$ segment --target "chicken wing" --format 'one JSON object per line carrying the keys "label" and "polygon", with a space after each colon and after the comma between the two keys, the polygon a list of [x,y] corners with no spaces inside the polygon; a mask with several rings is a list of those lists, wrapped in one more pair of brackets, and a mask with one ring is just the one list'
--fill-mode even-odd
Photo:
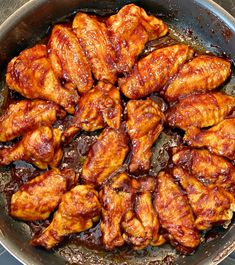
{"label": "chicken wing", "polygon": [[157,177],[158,185],[155,195],[154,202],[155,209],[157,210],[161,226],[166,230],[171,243],[176,246],[178,250],[184,253],[188,253],[193,251],[200,243],[200,237],[198,232],[194,224],[194,218],[190,207],[187,198],[173,179],[168,173],[164,172],[160,172]]}
{"label": "chicken wing", "polygon": [[176,178],[180,180],[182,187],[186,190],[189,202],[196,217],[195,226],[200,230],[206,230],[210,228],[215,224],[219,224],[230,221],[233,215],[232,210],[235,210],[235,203],[234,198],[231,194],[227,192],[222,188],[214,185],[204,186],[201,182],[181,168],[177,167],[179,168],[174,168],[173,173]]}
{"label": "chicken wing", "polygon": [[111,36],[111,40],[114,46],[116,53],[118,61],[118,68],[119,72],[128,72],[131,70],[137,59],[137,57],[141,52],[145,46],[146,42],[163,36],[167,34],[168,30],[167,25],[163,23],[163,21],[153,16],[150,16],[146,14],[145,10],[133,4],[129,4],[124,6],[118,13],[110,17],[105,21]]}
{"label": "chicken wing", "polygon": [[159,246],[159,236],[158,232],[159,228],[159,223],[157,215],[153,207],[152,198],[152,193],[155,189],[156,183],[155,178],[149,177],[145,177],[137,180],[133,179],[133,182],[137,182],[137,186],[132,184],[136,191],[136,196],[135,203],[133,206],[134,210],[129,210],[124,217],[122,224],[122,228],[124,232],[123,237],[126,242],[130,244],[136,249],[141,249],[145,247],[150,244],[154,246]]}
{"label": "chicken wing", "polygon": [[17,137],[22,135],[28,131],[45,124],[50,125],[56,121],[57,117],[62,118],[65,116],[65,112],[56,104],[52,102],[48,101],[37,100],[31,101],[33,100],[22,100],[15,103],[10,104],[3,114],[0,118],[0,141],[4,142],[9,141]]}
{"label": "chicken wing", "polygon": [[203,147],[208,149],[209,151],[218,155],[225,156],[231,160],[235,160],[235,118],[230,118],[222,121],[218,124],[209,129],[205,130],[201,130],[195,127],[191,127],[187,130],[185,135],[183,139],[192,147]]}
{"label": "chicken wing", "polygon": [[9,88],[18,92],[27,98],[32,99],[40,99],[51,100],[65,108],[66,111],[70,113],[74,113],[74,107],[78,100],[78,96],[76,91],[66,89],[61,85],[59,81],[56,77],[53,71],[49,60],[47,57],[47,47],[44,45],[37,45],[33,47],[25,50],[20,53],[19,56],[12,59],[7,68],[6,81]]}
{"label": "chicken wing", "polygon": [[71,28],[65,25],[56,25],[53,29],[48,45],[49,51],[49,58],[51,62],[52,67],[58,78],[59,78],[67,82],[77,89],[80,93],[84,93],[88,91],[92,87],[93,81],[90,67],[83,51],[80,45],[76,36],[73,32]]}
{"label": "chicken wing", "polygon": [[63,152],[60,146],[61,142],[61,131],[58,129],[54,129],[47,126],[43,126],[27,133],[23,136],[22,140],[13,146],[8,148],[8,147],[0,150],[0,165],[8,165],[12,162],[19,160],[24,160],[30,163],[32,163],[36,166],[41,169],[45,169],[49,166],[53,167],[57,166],[60,162],[63,156]]}
{"label": "chicken wing", "polygon": [[108,81],[114,84],[117,78],[116,59],[116,55],[111,43],[108,37],[108,31],[106,27],[105,23],[99,21],[96,17],[88,15],[84,13],[77,13],[73,21],[73,28],[78,38],[79,42],[85,53],[89,62],[92,72],[94,76],[97,80]]}
{"label": "chicken wing", "polygon": [[91,90],[82,96],[79,101],[78,107],[73,120],[72,124],[64,134],[65,138],[71,138],[81,129],[87,131],[92,131],[103,128],[106,124],[111,127],[117,129],[120,127],[121,118],[122,110],[119,90],[110,84],[99,81],[97,85]]}
{"label": "chicken wing", "polygon": [[121,130],[117,130],[110,128],[106,128],[99,136],[96,142],[92,146],[89,152],[86,160],[82,168],[81,178],[85,183],[90,184],[97,185],[101,185],[110,175],[112,173],[120,167],[121,167],[124,160],[129,150],[128,144],[128,140],[127,136],[125,132]]}
{"label": "chicken wing", "polygon": [[133,99],[138,99],[146,96],[154,92],[159,91],[174,74],[176,74],[182,65],[193,56],[193,50],[185,45],[175,45],[156,50],[145,57],[138,62],[128,76],[123,78],[119,79],[119,86],[123,94],[127,97]]}
{"label": "chicken wing", "polygon": [[143,172],[149,170],[150,166],[150,160],[152,156],[151,148],[153,144],[156,140],[163,129],[164,115],[159,109],[157,104],[151,99],[147,99],[145,100],[130,100],[127,104],[127,116],[128,114],[127,127],[128,133],[132,141],[132,156],[129,167],[131,173],[136,173]]}
{"label": "chicken wing", "polygon": [[38,235],[34,236],[30,243],[34,246],[42,246],[47,249],[50,249],[57,245],[62,240],[64,236],[74,233],[82,232],[92,227],[94,223],[99,220],[99,217],[101,208],[100,204],[98,200],[98,194],[91,186],[87,185],[78,185],[62,196],[62,200],[57,211],[55,213],[52,221],[49,226]]}
{"label": "chicken wing", "polygon": [[174,101],[181,97],[194,92],[203,92],[207,91],[212,90],[224,83],[225,80],[230,76],[231,72],[231,63],[224,59],[214,56],[202,55],[195,58],[190,62],[184,65],[177,75],[170,84],[167,89],[165,93],[165,98],[169,101]]}
{"label": "chicken wing", "polygon": [[224,188],[235,195],[235,168],[232,163],[231,163],[226,159],[222,157],[212,154],[206,150],[202,150],[185,148],[177,152],[173,155],[172,159],[175,165],[179,166],[189,171],[193,175],[205,183],[210,184],[215,184]]}
{"label": "chicken wing", "polygon": [[131,179],[125,173],[121,173],[113,178],[110,183],[104,186],[99,195],[101,205],[102,209],[102,219],[100,227],[101,228],[103,243],[106,249],[111,250],[115,248],[124,244],[124,240],[122,236],[121,227],[121,222],[124,216],[132,207],[132,196],[133,196]]}
{"label": "chicken wing", "polygon": [[230,96],[220,92],[201,94],[187,96],[179,101],[180,102],[168,110],[166,116],[168,124],[172,127],[177,127],[185,130],[191,126],[199,127],[200,128],[212,126],[218,123],[224,119],[235,107],[235,97]]}
{"label": "chicken wing", "polygon": [[65,169],[61,171],[55,168],[54,168],[22,185],[18,191],[14,193],[11,199],[10,212],[11,216],[27,221],[31,221],[42,220],[47,219],[59,204],[64,193],[73,186],[74,186],[77,180],[76,176],[73,170]]}

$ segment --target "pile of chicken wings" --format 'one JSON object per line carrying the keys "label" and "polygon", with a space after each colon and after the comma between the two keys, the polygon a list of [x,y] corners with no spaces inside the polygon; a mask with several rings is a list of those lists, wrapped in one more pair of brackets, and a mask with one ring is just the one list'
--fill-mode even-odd
{"label": "pile of chicken wings", "polygon": [[[3,146],[0,151],[0,165],[4,166],[18,160],[24,160],[45,171],[40,175],[22,185],[12,197],[10,205],[10,215],[21,220],[28,221],[44,220],[53,215],[50,225],[32,238],[31,244],[49,249],[57,246],[65,236],[86,230],[100,222],[103,245],[108,250],[127,244],[136,249],[141,249],[149,245],[156,246],[169,242],[181,253],[191,253],[199,246],[201,239],[200,231],[207,230],[216,225],[226,225],[231,221],[235,205],[235,168],[233,164],[235,157],[235,118],[231,115],[235,107],[235,98],[218,90],[231,75],[231,65],[228,60],[207,54],[197,54],[189,45],[179,44],[156,49],[145,56],[139,57],[147,42],[165,36],[168,32],[168,26],[161,20],[148,14],[141,8],[131,3],[123,7],[118,13],[106,18],[79,12],[74,18],[71,24],[58,24],[53,27],[48,44],[39,44],[23,51],[8,64],[6,81],[9,88],[21,94],[25,98],[10,104],[0,118],[0,142],[14,141],[12,145]],[[177,128],[184,132],[183,145],[172,148],[169,166],[154,176],[149,175],[152,153],[151,149],[165,127]],[[59,169],[63,156],[63,147],[70,142],[82,131],[90,132],[101,130],[97,140],[91,147],[79,174],[72,169]],[[63,119],[68,115],[73,115],[72,123],[63,131],[53,126],[58,119]],[[163,112],[157,102],[150,96],[153,92],[160,95],[170,107]],[[129,167],[119,170],[127,159]]]}

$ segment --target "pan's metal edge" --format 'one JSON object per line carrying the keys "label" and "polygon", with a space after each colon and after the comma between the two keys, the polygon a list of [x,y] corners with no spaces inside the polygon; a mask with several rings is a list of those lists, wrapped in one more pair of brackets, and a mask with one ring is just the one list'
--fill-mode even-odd
{"label": "pan's metal edge", "polygon": [[[11,28],[12,28],[18,23],[20,19],[38,6],[40,6],[45,0],[29,0],[29,2],[25,3],[7,18],[0,26],[0,36],[3,36],[7,34]],[[195,0],[196,3],[207,9],[223,20],[227,25],[231,29],[235,32],[235,18],[231,15],[223,8],[218,4],[211,0]],[[2,246],[14,257],[20,262],[25,265],[31,265],[28,260],[23,258],[17,251],[10,248],[10,244],[5,240],[0,239]],[[235,239],[231,245],[224,248],[222,252],[226,252],[226,255],[222,255],[222,257],[218,260],[214,262],[206,263],[211,264],[217,265],[228,256],[235,250]]]}
{"label": "pan's metal edge", "polygon": [[228,26],[235,32],[235,18],[222,7],[218,4],[216,3],[212,0],[195,0],[195,2],[200,3],[198,4],[205,8],[210,10],[211,11],[218,17],[222,19],[227,25]]}

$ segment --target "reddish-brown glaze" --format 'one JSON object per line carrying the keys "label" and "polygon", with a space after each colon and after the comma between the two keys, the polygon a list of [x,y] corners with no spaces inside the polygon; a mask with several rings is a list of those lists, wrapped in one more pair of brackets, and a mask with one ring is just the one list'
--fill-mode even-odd
{"label": "reddish-brown glaze", "polygon": [[47,57],[47,47],[44,45],[36,45],[32,48],[26,49],[20,53],[18,57],[13,58],[8,65],[6,77],[6,81],[9,88],[18,92],[27,98],[32,99],[40,99],[51,100],[65,108],[69,113],[74,113],[74,107],[78,100],[78,96],[76,91],[66,89],[61,85],[59,81],[56,77],[53,71],[49,60]]}
{"label": "reddish-brown glaze", "polygon": [[199,127],[200,128],[212,126],[223,120],[235,107],[235,98],[220,92],[215,92],[213,93],[199,94],[193,95],[189,95],[181,100],[174,106],[170,108],[167,112],[166,116],[168,124],[172,127],[177,127],[185,130],[191,126]]}
{"label": "reddish-brown glaze", "polygon": [[192,60],[192,61],[184,65],[177,75],[170,84],[167,89],[164,97],[169,101],[174,101],[181,97],[194,92],[205,92],[214,89],[223,84],[226,79],[230,76],[231,72],[231,63],[224,59],[214,56],[204,55],[200,55]]}
{"label": "reddish-brown glaze", "polygon": [[123,78],[119,79],[119,86],[123,94],[127,97],[133,99],[138,99],[146,96],[161,89],[173,75],[177,73],[182,65],[188,60],[192,58],[194,51],[186,45],[175,45],[156,50],[151,53],[147,56],[143,58],[135,65],[133,69],[128,76]]}
{"label": "reddish-brown glaze", "polygon": [[116,55],[114,50],[108,37],[108,31],[105,24],[97,20],[94,16],[90,16],[84,13],[77,13],[73,21],[73,28],[78,38],[80,44],[83,49],[86,56],[89,62],[92,72],[94,76],[97,80],[108,81],[114,84],[117,78],[116,59]]}
{"label": "reddish-brown glaze", "polygon": [[235,118],[229,118],[222,121],[218,124],[207,130],[201,130],[195,127],[190,127],[186,132],[184,139],[190,146],[195,147],[203,147],[208,148],[209,151],[218,155],[225,156],[231,160],[235,160]]}
{"label": "reddish-brown glaze", "polygon": [[163,113],[159,110],[158,106],[154,101],[150,99],[144,100],[130,100],[127,104],[127,130],[130,137],[132,141],[132,154],[131,161],[129,167],[131,173],[135,173],[146,172],[150,167],[150,160],[152,156],[151,148],[153,144],[156,140],[161,132],[163,128],[163,123],[165,118]]}
{"label": "reddish-brown glaze", "polygon": [[82,49],[75,34],[69,26],[63,25],[57,25],[53,27],[53,28],[48,45],[49,53],[49,58],[51,62],[52,67],[57,76],[61,79],[66,81],[67,83],[71,83],[80,93],[84,93],[88,91],[92,87],[93,81],[90,67],[86,58],[85,54]]}
{"label": "reddish-brown glaze", "polygon": [[137,57],[142,51],[147,41],[155,39],[163,36],[167,34],[168,28],[166,24],[164,24],[162,20],[156,18],[156,17],[147,15],[145,10],[133,4],[130,4],[125,6],[116,14],[110,17],[106,20],[106,24],[110,33],[112,42],[116,52],[118,61],[118,72],[129,72],[132,68],[135,63],[136,63]]}
{"label": "reddish-brown glaze", "polygon": [[60,202],[63,194],[69,189],[77,183],[77,179],[73,170],[65,169],[61,171],[57,169],[53,169],[33,179],[22,185],[18,191],[14,193],[11,199],[10,212],[12,216],[26,221],[30,221],[43,220],[48,218],[51,212],[53,212]]}
{"label": "reddish-brown glaze", "polygon": [[154,205],[158,213],[159,218],[161,226],[167,231],[170,242],[177,247],[181,251],[186,253],[191,252],[199,245],[200,241],[199,233],[198,232],[194,225],[194,218],[186,196],[183,193],[179,187],[174,181],[171,175],[163,171],[158,174],[157,178],[158,184],[155,195]]}

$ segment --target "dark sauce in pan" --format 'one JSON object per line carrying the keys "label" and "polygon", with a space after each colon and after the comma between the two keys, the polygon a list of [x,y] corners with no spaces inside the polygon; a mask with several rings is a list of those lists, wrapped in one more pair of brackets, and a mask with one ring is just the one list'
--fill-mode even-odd
{"label": "dark sauce in pan", "polygon": [[[170,153],[170,148],[184,144],[182,143],[182,131],[165,127],[160,136],[152,148],[153,153],[150,170],[147,175],[156,176],[161,169],[171,168]],[[99,251],[104,250],[101,239],[100,222],[93,227],[86,231],[66,237],[56,249],[60,255],[64,256],[71,264],[75,261],[69,256],[75,253],[80,254],[79,246],[84,246],[92,250],[95,256]],[[64,146],[64,156],[59,168],[73,168],[79,175],[82,166],[85,160],[90,147],[96,140],[100,132],[100,130],[92,133],[80,132],[70,144]],[[22,161],[17,161],[10,166],[2,169],[0,174],[5,171],[10,171],[11,178],[7,184],[5,185],[0,182],[0,192],[4,192],[9,206],[11,196],[18,190],[20,186],[29,180],[43,173],[43,171],[38,169],[32,165]],[[205,53],[209,53],[195,42],[189,43],[185,37],[171,28],[170,33],[164,37],[147,43],[145,48],[139,57],[143,57],[156,49],[179,43],[184,43],[188,44],[194,48],[198,54]],[[149,256],[154,256],[155,247],[149,247],[144,250],[134,252],[128,246],[124,246],[114,251],[111,254],[117,254],[119,264],[120,254],[127,257],[139,256],[141,260],[139,264],[152,264],[143,259],[143,257]],[[31,234],[39,233],[42,229],[48,226],[53,216],[53,212],[47,221],[27,222],[31,230]],[[163,258],[160,262],[154,260],[153,264],[173,264],[174,256],[174,251],[170,248],[163,248]],[[163,112],[170,108],[159,95],[154,93],[150,96],[160,107]],[[4,104],[5,108],[14,101],[24,98],[14,91],[10,91]],[[69,115],[62,120],[58,120],[54,126],[63,130],[69,126],[73,117]],[[204,236],[205,241],[210,241],[218,236],[222,232],[217,227]],[[129,154],[120,171],[123,171],[128,168],[130,158]],[[63,23],[71,24],[74,14],[62,20]],[[125,122],[126,114],[125,108],[127,99],[123,98],[123,105],[124,109],[123,118],[123,122]],[[41,43],[47,43],[49,38],[49,32],[48,35],[39,42]],[[189,29],[187,34],[192,35]],[[70,245],[76,246],[70,249]],[[103,16],[101,20],[106,19]],[[80,264],[78,260],[76,264]],[[102,264],[106,264],[104,260]],[[129,264],[124,262],[123,264]],[[114,259],[114,264],[116,264]]]}

